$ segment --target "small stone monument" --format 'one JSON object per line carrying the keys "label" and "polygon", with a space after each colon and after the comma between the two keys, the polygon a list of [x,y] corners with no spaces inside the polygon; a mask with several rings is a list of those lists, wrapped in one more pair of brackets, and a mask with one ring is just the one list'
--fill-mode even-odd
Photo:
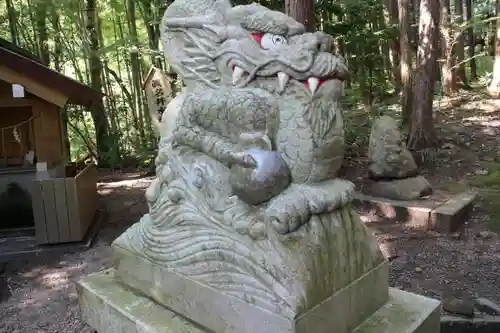
{"label": "small stone monument", "polygon": [[146,192],[150,212],[112,243],[115,259],[113,268],[88,276],[77,284],[83,319],[99,332],[151,333],[170,332],[268,333],[439,332],[439,301],[388,287],[388,267],[375,240],[350,205],[354,184],[336,177],[343,160],[344,129],[339,100],[342,94],[342,81],[348,77],[343,58],[330,53],[334,38],[321,32],[307,33],[302,25],[285,15],[256,4],[232,7],[227,0],[176,0],[167,9],[162,22],[164,48],[167,60],[179,74],[186,86],[179,98],[172,101],[173,117],[164,117],[163,122],[174,122],[175,126],[163,126],[156,164],[158,176]]}
{"label": "small stone monument", "polygon": [[429,183],[423,176],[419,175],[419,170],[415,161],[411,153],[406,146],[399,131],[396,121],[392,118],[388,116],[380,116],[374,123],[370,137],[368,155],[370,163],[369,168],[369,177],[376,181],[372,184],[371,191],[371,195],[397,200],[415,200],[432,193],[432,189]]}

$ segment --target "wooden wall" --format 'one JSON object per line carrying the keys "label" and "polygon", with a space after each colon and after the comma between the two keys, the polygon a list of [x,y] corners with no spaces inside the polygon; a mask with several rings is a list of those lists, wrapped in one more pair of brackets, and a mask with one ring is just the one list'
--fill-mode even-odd
{"label": "wooden wall", "polygon": [[[34,149],[38,161],[46,161],[49,167],[55,166],[65,161],[65,155],[63,149],[63,144],[60,113],[60,107],[44,100],[27,92],[25,98],[12,98],[12,90],[11,85],[3,81],[0,81],[0,128],[21,122],[33,115],[34,117],[32,124],[32,134],[27,126],[21,129],[23,133],[23,140],[26,140],[26,146],[30,149]],[[6,144],[7,155],[20,154],[22,159],[26,150],[21,153],[20,147],[13,139],[12,131],[7,131],[11,134],[5,138]],[[6,155],[1,150],[1,140],[0,142],[0,158]]]}
{"label": "wooden wall", "polygon": [[[28,120],[32,117],[32,108],[28,106],[23,106],[19,107],[8,107],[0,108],[0,129],[8,127],[8,129],[0,130],[0,157],[7,157],[7,165],[23,163],[22,162],[23,157],[28,150],[33,150],[34,146],[33,134],[33,130],[29,123],[25,123],[17,128],[21,145],[16,140],[14,134],[14,128],[12,126]],[[0,163],[4,163],[2,159]]]}
{"label": "wooden wall", "polygon": [[63,144],[60,113],[60,108],[57,106],[40,99],[34,99],[33,107],[35,112],[39,116],[34,119],[35,144],[38,161],[46,161],[49,166],[55,166],[66,161],[63,150]]}

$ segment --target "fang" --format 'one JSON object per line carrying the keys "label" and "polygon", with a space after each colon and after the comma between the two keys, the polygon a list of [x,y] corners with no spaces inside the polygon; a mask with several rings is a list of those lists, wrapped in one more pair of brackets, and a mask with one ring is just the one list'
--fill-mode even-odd
{"label": "fang", "polygon": [[285,88],[286,84],[287,84],[289,79],[289,75],[283,72],[280,72],[277,74],[278,78],[278,83],[280,91],[283,91]]}
{"label": "fang", "polygon": [[312,77],[308,79],[308,86],[311,92],[311,94],[314,94],[319,86],[320,81],[319,80],[318,78]]}
{"label": "fang", "polygon": [[243,69],[235,65],[233,73],[232,80],[233,85],[235,85],[240,81],[243,76],[243,75],[245,72]]}

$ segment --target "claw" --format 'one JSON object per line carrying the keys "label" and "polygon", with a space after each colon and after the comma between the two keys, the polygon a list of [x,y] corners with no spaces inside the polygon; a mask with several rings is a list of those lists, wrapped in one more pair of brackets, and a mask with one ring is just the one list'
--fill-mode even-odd
{"label": "claw", "polygon": [[238,152],[240,153],[234,153],[232,157],[233,161],[233,163],[247,168],[255,168],[257,167],[257,163],[253,157],[251,155],[244,153]]}

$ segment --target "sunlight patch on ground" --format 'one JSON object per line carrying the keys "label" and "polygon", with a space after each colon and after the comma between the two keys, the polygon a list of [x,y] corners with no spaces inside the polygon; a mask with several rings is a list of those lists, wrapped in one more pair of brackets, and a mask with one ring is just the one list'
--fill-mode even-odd
{"label": "sunlight patch on ground", "polygon": [[99,184],[100,189],[101,188],[108,189],[115,189],[119,188],[123,189],[125,188],[136,187],[139,185],[146,185],[150,183],[150,181],[146,180],[140,180],[142,181],[136,180],[122,180],[124,181],[120,181],[108,183],[103,183]]}
{"label": "sunlight patch on ground", "polygon": [[38,267],[31,269],[32,270],[20,274],[22,277],[27,278],[34,278],[41,275],[46,269],[47,271],[47,267],[43,266],[39,267]]}
{"label": "sunlight patch on ground", "polygon": [[61,285],[62,284],[67,284],[69,281],[69,277],[67,272],[63,271],[61,272],[57,272],[43,275],[42,277],[42,281],[44,285],[51,287],[56,287]]}
{"label": "sunlight patch on ground", "polygon": [[21,308],[28,307],[28,306],[42,308],[46,306],[54,299],[58,297],[62,288],[66,292],[67,288],[59,287],[60,288],[55,288],[39,290],[34,291],[26,292],[24,294],[19,300],[18,306]]}
{"label": "sunlight patch on ground", "polygon": [[371,223],[379,221],[381,219],[374,213],[369,213],[363,214],[364,213],[360,214],[360,219],[361,217],[362,222],[367,223]]}
{"label": "sunlight patch on ground", "polygon": [[487,127],[496,127],[500,126],[500,119],[497,118],[499,117],[485,116],[474,116],[472,117],[468,117],[463,119],[464,121]]}
{"label": "sunlight patch on ground", "polygon": [[113,190],[109,188],[100,188],[99,191],[100,194],[103,195],[108,195],[113,193]]}

